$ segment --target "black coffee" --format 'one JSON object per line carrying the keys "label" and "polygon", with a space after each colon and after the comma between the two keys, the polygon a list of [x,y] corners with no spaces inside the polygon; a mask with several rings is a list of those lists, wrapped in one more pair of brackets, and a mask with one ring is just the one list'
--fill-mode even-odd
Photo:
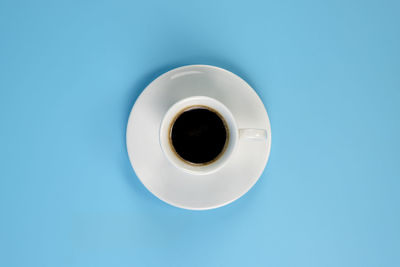
{"label": "black coffee", "polygon": [[223,151],[228,140],[227,129],[223,120],[217,113],[204,107],[194,107],[180,114],[172,125],[171,134],[171,142],[177,154],[186,161],[196,164],[205,164],[214,161]]}

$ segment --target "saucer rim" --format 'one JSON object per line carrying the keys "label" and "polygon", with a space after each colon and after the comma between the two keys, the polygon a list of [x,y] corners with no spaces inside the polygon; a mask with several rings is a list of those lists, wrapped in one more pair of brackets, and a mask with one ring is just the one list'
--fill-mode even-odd
{"label": "saucer rim", "polygon": [[[147,85],[142,91],[136,99],[131,109],[128,120],[125,133],[126,136],[125,141],[129,159],[133,170],[136,176],[143,186],[154,196],[160,200],[174,207],[180,208],[188,210],[209,210],[214,209],[225,206],[237,200],[243,196],[250,191],[259,180],[265,170],[269,160],[271,148],[272,139],[271,126],[268,113],[264,104],[260,97],[257,93],[252,86],[251,86],[243,79],[239,76],[234,73],[223,68],[211,65],[203,64],[190,64],[171,69],[165,72],[158,76],[149,83]],[[143,180],[138,173],[135,166],[136,166],[135,162],[132,157],[132,152],[128,145],[129,141],[128,130],[129,132],[130,125],[132,125],[132,115],[138,108],[136,104],[141,99],[148,88],[150,86],[157,80],[173,72],[177,72],[189,68],[196,68],[196,67],[219,70],[225,72],[238,78],[244,82],[254,92],[261,102],[264,108],[267,121],[267,126],[265,130],[267,131],[267,137],[268,139],[266,148],[267,150],[265,156],[263,160],[259,165],[264,167],[258,169],[256,177],[252,183],[242,192],[231,199],[214,205],[210,205],[202,207],[193,207],[193,206],[175,202],[165,198],[159,195],[150,189]]]}

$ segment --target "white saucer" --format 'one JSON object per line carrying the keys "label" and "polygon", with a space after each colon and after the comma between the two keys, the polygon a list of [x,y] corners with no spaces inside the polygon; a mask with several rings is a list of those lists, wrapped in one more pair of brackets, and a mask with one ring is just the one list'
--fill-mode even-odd
{"label": "white saucer", "polygon": [[[128,152],[131,163],[138,177],[147,189],[160,199],[174,206],[187,209],[200,210],[216,208],[227,204],[237,199],[246,193],[256,182],[265,168],[270,153],[271,135],[269,118],[262,102],[253,89],[243,79],[228,71],[217,67],[204,65],[190,65],[174,69],[160,76],[147,86],[135,103],[130,115],[127,128],[126,139]],[[235,152],[224,166],[214,173],[203,175],[193,175],[178,169],[168,161],[161,148],[159,139],[160,125],[164,115],[173,104],[185,98],[197,95],[210,97],[218,100],[230,109],[239,128],[249,128],[266,129],[268,139],[255,141],[249,140],[239,140]]]}

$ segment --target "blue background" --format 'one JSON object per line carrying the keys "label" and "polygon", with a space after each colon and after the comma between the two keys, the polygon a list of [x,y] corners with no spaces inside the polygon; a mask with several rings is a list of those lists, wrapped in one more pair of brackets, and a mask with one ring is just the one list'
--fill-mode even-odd
{"label": "blue background", "polygon": [[[0,266],[335,266],[347,267],[362,266],[400,267],[400,1],[207,1],[18,1],[0,0]],[[130,166],[125,146],[125,129],[130,110],[139,93],[157,76],[177,66],[195,63],[217,65],[240,75],[254,87],[267,107],[272,125],[272,147],[270,161],[260,180],[248,194],[231,205],[211,211],[186,211],[162,203],[142,186]]]}

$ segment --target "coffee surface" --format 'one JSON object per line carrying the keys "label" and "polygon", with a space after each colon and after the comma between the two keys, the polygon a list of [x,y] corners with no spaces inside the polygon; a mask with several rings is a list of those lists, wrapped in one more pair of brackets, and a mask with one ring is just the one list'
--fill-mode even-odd
{"label": "coffee surface", "polygon": [[215,160],[223,151],[228,138],[227,130],[223,119],[215,112],[209,109],[200,107],[196,107],[183,112],[176,119],[172,126],[170,138],[173,147],[176,152],[183,160],[196,164],[206,164]]}

